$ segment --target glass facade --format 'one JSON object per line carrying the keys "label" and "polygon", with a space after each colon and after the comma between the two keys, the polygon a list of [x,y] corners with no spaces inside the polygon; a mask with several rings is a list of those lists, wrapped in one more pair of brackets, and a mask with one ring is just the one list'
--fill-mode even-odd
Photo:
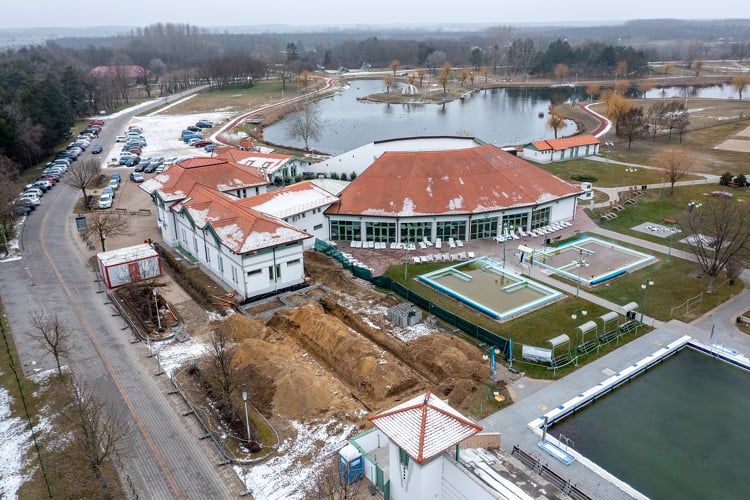
{"label": "glass facade", "polygon": [[330,237],[332,240],[347,241],[357,241],[361,240],[361,222],[355,221],[331,220],[330,225]]}
{"label": "glass facade", "polygon": [[432,222],[426,222],[400,223],[400,241],[409,243],[418,242],[423,240],[423,238],[432,239]]}
{"label": "glass facade", "polygon": [[493,218],[483,219],[476,219],[471,221],[470,236],[471,239],[481,239],[492,238],[497,235],[497,230],[498,220],[494,216]]}
{"label": "glass facade", "polygon": [[551,209],[550,206],[545,208],[536,210],[532,212],[531,229],[535,229],[549,225]]}
{"label": "glass facade", "polygon": [[366,241],[385,242],[396,242],[396,222],[366,222]]}
{"label": "glass facade", "polygon": [[466,239],[466,229],[467,223],[464,219],[463,221],[441,221],[436,223],[436,238],[440,238],[443,240],[447,240],[452,237],[455,239]]}
{"label": "glass facade", "polygon": [[508,215],[504,216],[501,223],[503,228],[506,224],[508,228],[518,228],[527,229],[528,225],[529,213],[522,213],[518,214]]}

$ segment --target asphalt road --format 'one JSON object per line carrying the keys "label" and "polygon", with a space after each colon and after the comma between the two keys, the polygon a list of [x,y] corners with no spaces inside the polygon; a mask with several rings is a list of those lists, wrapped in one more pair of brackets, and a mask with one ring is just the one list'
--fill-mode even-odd
{"label": "asphalt road", "polygon": [[[129,425],[127,439],[119,451],[122,464],[121,475],[130,495],[142,498],[227,498],[235,496],[243,488],[231,469],[218,467],[219,455],[208,442],[198,440],[201,433],[192,419],[182,415],[184,405],[178,396],[166,394],[170,385],[163,375],[157,378],[155,362],[148,358],[145,345],[132,343],[130,332],[122,329],[123,320],[115,315],[92,270],[79,250],[72,208],[81,192],[60,183],[44,196],[42,204],[26,221],[22,238],[22,259],[0,264],[0,292],[25,374],[54,367],[54,359],[30,339],[30,316],[39,311],[55,314],[67,324],[71,332],[73,349],[66,362],[81,380],[95,387],[99,396],[115,404]],[[130,114],[107,121],[100,140],[105,144],[124,128]]]}

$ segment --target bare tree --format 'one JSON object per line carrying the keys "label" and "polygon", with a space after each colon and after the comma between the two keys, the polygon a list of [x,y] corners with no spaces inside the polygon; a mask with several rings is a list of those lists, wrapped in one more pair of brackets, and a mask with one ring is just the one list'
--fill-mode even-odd
{"label": "bare tree", "polygon": [[114,454],[118,445],[123,442],[127,431],[127,425],[113,404],[108,404],[98,399],[90,386],[80,383],[74,379],[62,396],[63,400],[57,406],[57,415],[72,437],[65,451],[74,461],[83,462],[86,466],[95,476],[100,488],[101,497],[105,499],[111,499],[110,487],[102,470],[104,465]]}
{"label": "bare tree", "polygon": [[394,77],[396,76],[396,73],[400,67],[400,62],[395,59],[391,61],[389,65],[389,69],[391,70]]}
{"label": "bare tree", "polygon": [[17,176],[17,170],[14,163],[7,157],[0,155],[0,235],[3,240],[3,247],[7,256],[10,252],[8,245],[8,240],[13,230],[13,225],[16,219],[16,210],[18,207],[15,202],[16,197],[18,192],[15,183]]}
{"label": "bare tree", "polygon": [[628,138],[628,149],[630,149],[633,140],[639,138],[645,137],[648,132],[648,121],[644,114],[643,107],[632,107],[618,117],[617,126],[617,135]]}
{"label": "bare tree", "polygon": [[363,483],[363,479],[359,479],[350,483],[349,480],[350,472],[348,464],[341,469],[338,460],[330,460],[328,466],[317,471],[312,482],[313,484],[313,491],[309,492],[316,498],[323,500],[350,500],[356,498]]}
{"label": "bare tree", "polygon": [[224,400],[223,403],[231,408],[232,415],[234,418],[234,408],[231,402],[231,396],[236,387],[237,381],[233,364],[237,351],[235,342],[225,324],[223,323],[213,329],[210,336],[210,352],[214,382],[218,384],[220,394]]}
{"label": "bare tree", "polygon": [[569,74],[569,65],[562,63],[555,65],[554,70],[553,68],[553,73],[556,78],[559,78],[560,82],[567,78]]}
{"label": "bare tree", "polygon": [[443,88],[443,94],[445,95],[447,92],[447,85],[450,79],[450,76],[452,71],[452,67],[446,62],[441,68],[439,72],[437,77],[438,81]]}
{"label": "bare tree", "polygon": [[395,81],[394,77],[389,75],[388,75],[383,78],[383,80],[386,86],[386,93],[389,94],[390,92],[391,87],[394,85]]}
{"label": "bare tree", "polygon": [[553,129],[555,138],[558,138],[558,131],[563,128],[564,128],[565,124],[565,119],[562,117],[551,112],[547,121],[547,126]]}
{"label": "bare tree", "polygon": [[293,137],[303,140],[305,151],[310,151],[309,144],[311,140],[318,140],[323,124],[319,109],[312,103],[308,101],[297,107],[296,112],[289,125],[288,134]]}
{"label": "bare tree", "polygon": [[663,151],[656,159],[656,165],[664,169],[665,177],[670,184],[670,195],[674,194],[674,184],[687,175],[692,166],[691,157],[686,153],[675,148],[670,148]]}
{"label": "bare tree", "polygon": [[735,258],[741,258],[746,256],[750,239],[750,207],[745,203],[726,195],[714,195],[706,198],[704,204],[691,204],[682,227],[687,227],[692,250],[703,272],[707,274],[709,279],[706,292],[713,293],[716,279],[724,268]]}
{"label": "bare tree", "polygon": [[732,78],[731,82],[731,86],[738,92],[740,101],[742,99],[742,95],[745,89],[750,82],[750,77],[746,75],[739,75]]}
{"label": "bare tree", "polygon": [[699,77],[700,73],[705,65],[705,61],[701,59],[696,59],[691,62],[690,68],[695,71],[695,77]]}
{"label": "bare tree", "polygon": [[129,219],[125,216],[121,216],[110,212],[95,211],[87,215],[87,226],[84,235],[89,239],[92,235],[97,237],[101,243],[102,251],[106,251],[106,239],[111,238],[131,235]]}
{"label": "bare tree", "polygon": [[95,181],[101,174],[101,170],[100,163],[95,160],[86,160],[82,162],[76,162],[71,165],[65,175],[62,179],[64,183],[70,186],[81,190],[83,195],[85,207],[88,209],[90,206],[90,201],[88,196],[87,189],[91,188]]}
{"label": "bare tree", "polygon": [[37,333],[31,334],[32,338],[36,341],[48,352],[54,356],[59,377],[62,378],[62,371],[61,358],[68,355],[70,351],[70,331],[64,322],[56,315],[49,316],[46,312],[38,311],[31,314],[30,320],[31,324],[37,331]]}

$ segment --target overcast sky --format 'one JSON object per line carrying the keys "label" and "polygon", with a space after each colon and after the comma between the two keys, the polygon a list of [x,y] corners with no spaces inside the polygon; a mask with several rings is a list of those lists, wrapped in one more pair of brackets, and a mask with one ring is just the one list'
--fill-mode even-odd
{"label": "overcast sky", "polygon": [[334,26],[391,25],[490,23],[496,24],[545,23],[562,24],[573,21],[610,21],[661,18],[702,19],[750,18],[750,1],[746,0],[635,0],[621,1],[567,0],[471,0],[467,1],[421,0],[222,0],[215,1],[197,0],[8,0],[3,2],[0,24],[1,28],[116,26],[141,27],[160,22],[185,23],[201,27],[252,25]]}

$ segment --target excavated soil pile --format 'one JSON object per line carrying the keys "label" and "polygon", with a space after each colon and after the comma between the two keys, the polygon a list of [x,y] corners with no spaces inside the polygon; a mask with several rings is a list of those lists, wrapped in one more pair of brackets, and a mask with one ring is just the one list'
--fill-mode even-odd
{"label": "excavated soil pile", "polygon": [[407,365],[414,368],[433,384],[433,390],[449,399],[450,404],[455,405],[461,404],[478,381],[486,379],[489,375],[489,369],[481,354],[477,349],[461,339],[441,332],[435,332],[408,343],[403,342],[388,333],[394,327],[382,316],[370,315],[364,321],[362,312],[355,311],[341,304],[342,295],[330,294],[321,301],[327,312],[339,318],[343,322],[363,335],[382,348],[387,350]]}
{"label": "excavated soil pile", "polygon": [[301,341],[305,348],[329,368],[341,380],[350,387],[353,394],[370,408],[378,408],[383,400],[391,398],[419,385],[423,385],[426,381],[388,351],[375,346],[367,339],[335,317],[326,313],[320,304],[313,302],[289,311],[279,314],[269,323],[274,329],[287,332]]}
{"label": "excavated soil pile", "polygon": [[[302,349],[297,339],[268,327],[261,322],[235,313],[225,320],[232,336],[239,341],[238,352],[234,361],[236,368],[242,372],[255,375],[242,382],[248,385],[257,408],[265,414],[303,421],[315,418],[326,418],[334,415],[341,420],[348,418],[356,419],[355,415],[363,410],[362,405],[352,398],[349,390],[314,359]],[[262,401],[266,402],[265,408],[260,405]]]}

